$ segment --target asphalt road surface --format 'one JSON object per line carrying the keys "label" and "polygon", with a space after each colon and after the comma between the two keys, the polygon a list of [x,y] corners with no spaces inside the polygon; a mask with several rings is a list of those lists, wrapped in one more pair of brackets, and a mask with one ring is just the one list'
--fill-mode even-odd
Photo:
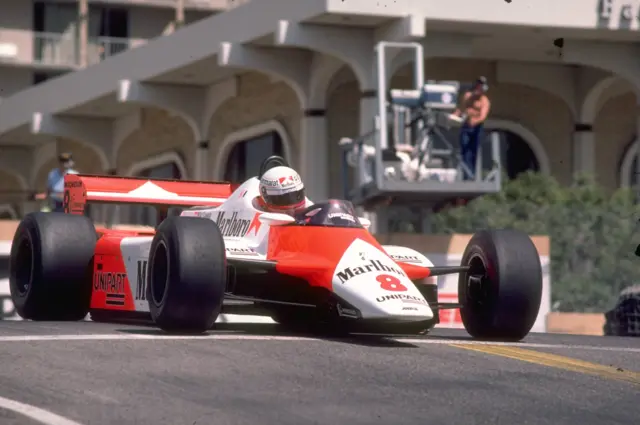
{"label": "asphalt road surface", "polygon": [[439,330],[420,338],[374,338],[366,336],[336,340],[320,339],[282,333],[276,325],[229,325],[202,337],[167,336],[154,329],[138,325],[114,325],[88,322],[70,323],[43,323],[8,321],[0,323],[0,425],[36,424],[61,425],[122,425],[135,424],[200,425],[315,424],[346,425],[377,424],[394,425],[551,424],[555,425],[626,424],[640,423],[640,339],[532,334],[519,344],[489,344],[472,342],[463,331]]}

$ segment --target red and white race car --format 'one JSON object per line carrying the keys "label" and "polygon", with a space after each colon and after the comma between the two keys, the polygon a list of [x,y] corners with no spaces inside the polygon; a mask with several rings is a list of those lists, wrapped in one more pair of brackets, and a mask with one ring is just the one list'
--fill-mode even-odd
{"label": "red and white race car", "polygon": [[[528,235],[512,230],[482,231],[473,236],[458,267],[435,267],[423,254],[406,247],[381,245],[368,230],[368,220],[358,217],[350,201],[334,200],[314,203],[307,199],[307,207],[293,216],[262,212],[253,203],[258,194],[259,176],[251,178],[238,186],[228,183],[202,182],[82,175],[65,176],[65,213],[31,213],[24,217],[13,239],[10,264],[10,292],[18,314],[28,320],[82,320],[89,312],[94,321],[112,321],[149,316],[161,328],[168,331],[203,332],[211,328],[221,312],[255,314],[258,309],[285,326],[313,325],[325,329],[388,333],[422,333],[438,324],[438,309],[459,307],[465,328],[473,337],[518,340],[526,336],[536,320],[541,300],[542,276],[538,253]],[[85,214],[86,203],[142,204],[156,207],[163,218],[157,228],[146,231],[97,228]],[[439,304],[433,276],[459,272],[459,304]],[[284,159],[271,157],[263,163],[260,175],[272,164],[283,165]],[[180,215],[170,215],[169,208],[182,208]],[[235,306],[224,300],[236,300]]]}

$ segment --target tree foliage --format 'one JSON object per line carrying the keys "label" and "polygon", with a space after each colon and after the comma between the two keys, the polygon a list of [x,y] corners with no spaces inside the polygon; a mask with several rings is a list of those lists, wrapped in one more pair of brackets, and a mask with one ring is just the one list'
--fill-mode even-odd
{"label": "tree foliage", "polygon": [[635,193],[628,189],[620,189],[610,194],[594,183],[592,178],[581,176],[570,186],[562,186],[554,178],[537,173],[522,173],[517,179],[505,183],[501,192],[477,198],[464,206],[441,211],[434,216],[433,223],[435,233],[471,233],[482,228],[513,228],[522,230],[531,235],[546,235],[550,237],[551,256],[552,303],[561,311],[602,312],[611,308],[621,290],[638,282],[640,259],[633,254],[640,240],[640,206],[635,203]]}

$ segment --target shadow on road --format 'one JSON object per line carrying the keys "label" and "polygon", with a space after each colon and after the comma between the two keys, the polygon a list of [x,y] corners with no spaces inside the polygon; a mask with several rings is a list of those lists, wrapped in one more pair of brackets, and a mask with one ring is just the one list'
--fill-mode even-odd
{"label": "shadow on road", "polygon": [[[216,323],[215,328],[203,335],[230,334],[261,336],[290,337],[307,338],[356,345],[375,347],[392,347],[417,348],[417,345],[395,339],[399,336],[368,334],[352,334],[338,335],[334,332],[328,332],[301,330],[291,330],[277,324],[225,323]],[[136,327],[116,329],[116,332],[141,335],[161,336],[166,335],[193,336],[195,334],[183,333],[173,333],[164,331],[151,324],[135,323]],[[408,338],[412,335],[406,335]]]}

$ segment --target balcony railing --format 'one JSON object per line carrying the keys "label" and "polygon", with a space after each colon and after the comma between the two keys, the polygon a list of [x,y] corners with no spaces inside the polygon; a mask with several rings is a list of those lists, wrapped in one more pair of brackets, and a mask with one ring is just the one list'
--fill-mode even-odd
{"label": "balcony railing", "polygon": [[75,67],[78,65],[78,56],[77,41],[74,34],[46,33],[42,32],[34,32],[33,59],[34,63],[42,65],[52,66]]}
{"label": "balcony railing", "polygon": [[108,37],[91,37],[88,42],[87,60],[89,65],[95,64],[107,58],[107,57],[115,55],[131,48],[132,47],[132,40],[128,39]]}
{"label": "balcony railing", "polygon": [[[245,2],[249,0],[184,0],[183,3],[185,9],[190,10],[210,10],[212,11],[223,10],[227,8],[228,4],[236,1],[241,2]],[[102,0],[107,3],[135,5],[139,6],[160,7],[174,8],[178,6],[178,0]]]}
{"label": "balcony railing", "polygon": [[[76,37],[72,34],[64,34],[35,32],[34,36],[33,59],[34,63],[45,66],[64,67],[74,68],[80,66],[79,53],[79,46]],[[124,38],[102,37],[90,37],[87,44],[87,65],[95,64],[107,58],[134,47],[134,40]],[[136,44],[142,44],[138,42]]]}

